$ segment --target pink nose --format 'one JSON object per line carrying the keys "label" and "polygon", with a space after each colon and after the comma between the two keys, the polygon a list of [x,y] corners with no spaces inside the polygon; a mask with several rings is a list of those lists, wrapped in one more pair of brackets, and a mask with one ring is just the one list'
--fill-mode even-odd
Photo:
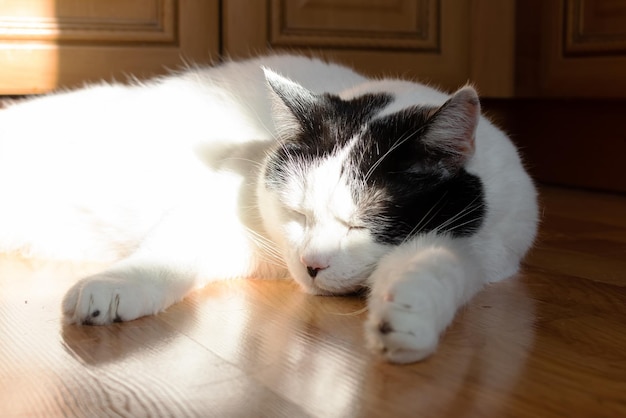
{"label": "pink nose", "polygon": [[300,260],[302,264],[306,267],[308,273],[311,278],[315,278],[319,272],[329,267],[328,263],[313,257],[309,257],[301,256]]}

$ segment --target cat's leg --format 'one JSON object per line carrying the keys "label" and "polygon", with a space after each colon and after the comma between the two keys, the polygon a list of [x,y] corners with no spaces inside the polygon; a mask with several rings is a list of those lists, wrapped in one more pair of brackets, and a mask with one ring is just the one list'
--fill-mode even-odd
{"label": "cat's leg", "polygon": [[402,245],[383,258],[370,279],[371,291],[369,299],[369,316],[366,322],[366,336],[371,347],[383,354],[390,362],[403,363],[414,362],[424,359],[435,351],[440,335],[452,321],[458,308],[470,299],[483,286],[483,277],[480,266],[473,256],[468,239],[455,239],[443,236],[425,235]]}
{"label": "cat's leg", "polygon": [[167,215],[154,229],[134,253],[102,272],[82,279],[66,292],[62,308],[67,323],[102,325],[117,321],[129,321],[145,315],[155,314],[184,298],[188,293],[210,281],[250,275],[254,266],[252,248],[245,232],[235,219],[210,216],[210,209],[205,206],[194,205],[191,209],[177,210]]}
{"label": "cat's leg", "polygon": [[185,270],[171,263],[167,263],[160,260],[131,256],[100,273],[83,278],[70,288],[63,299],[62,310],[67,323],[105,325],[114,322],[128,321],[144,316],[158,313],[181,299],[193,289],[197,278],[194,270],[190,268]]}

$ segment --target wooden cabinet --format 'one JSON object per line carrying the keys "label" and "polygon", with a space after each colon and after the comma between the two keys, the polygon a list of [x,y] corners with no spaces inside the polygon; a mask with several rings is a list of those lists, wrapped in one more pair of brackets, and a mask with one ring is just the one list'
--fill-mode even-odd
{"label": "wooden cabinet", "polygon": [[161,73],[189,62],[207,63],[225,56],[239,58],[275,51],[297,51],[324,56],[351,65],[368,74],[410,77],[451,90],[469,82],[475,85],[483,97],[626,97],[626,2],[621,0],[214,0],[9,0],[0,2],[0,94],[36,93],[99,79],[124,79],[129,73],[140,77]]}
{"label": "wooden cabinet", "polygon": [[448,89],[455,89],[471,80],[485,96],[510,96],[514,90],[513,64],[514,0],[153,0],[14,0],[0,3],[0,94],[38,93],[61,87],[74,86],[89,80],[124,78],[129,73],[140,77],[163,72],[168,68],[178,68],[185,60],[204,63],[223,55],[238,58],[274,51],[298,51],[320,55],[349,64],[368,74],[411,77]]}
{"label": "wooden cabinet", "polygon": [[[469,82],[477,87],[489,114],[497,115],[529,158],[529,166],[538,179],[558,183],[626,191],[626,175],[621,168],[626,132],[620,116],[626,111],[626,103],[594,104],[544,100],[559,98],[626,98],[626,0],[615,0],[7,0],[0,3],[0,94],[38,93],[101,79],[125,79],[129,73],[140,78],[178,68],[186,62],[206,63],[223,57],[242,58],[275,51],[296,51],[322,56],[345,63],[367,74],[410,77],[451,91]],[[523,96],[541,100],[537,102],[515,101]],[[514,98],[504,102],[489,102],[488,98]],[[589,137],[595,140],[590,161]],[[602,131],[589,127],[605,127]]]}
{"label": "wooden cabinet", "polygon": [[169,69],[178,68],[186,62],[208,62],[210,57],[219,58],[219,0],[14,0],[0,2],[0,94],[23,94],[44,92],[55,88],[80,85],[86,81],[124,79],[131,74],[141,77],[165,72]]}
{"label": "wooden cabinet", "polygon": [[455,89],[470,81],[478,87],[483,95],[498,96],[511,96],[514,90],[513,57],[514,47],[514,0],[333,0],[259,0],[252,2],[245,0],[224,0],[223,5],[223,51],[229,56],[237,58],[273,51],[291,51],[296,50],[323,56],[351,65],[368,74],[410,77],[448,89]]}
{"label": "wooden cabinet", "polygon": [[517,55],[518,70],[516,80],[518,96],[549,97],[626,97],[626,0],[526,0],[517,2],[516,18],[517,34]]}
{"label": "wooden cabinet", "polygon": [[532,174],[540,181],[563,185],[626,192],[626,173],[623,160],[626,153],[626,126],[623,121],[626,110],[626,52],[626,2],[622,0],[519,0],[516,4],[516,56],[515,97],[519,99],[493,103],[483,102],[490,115],[494,116],[520,144]]}

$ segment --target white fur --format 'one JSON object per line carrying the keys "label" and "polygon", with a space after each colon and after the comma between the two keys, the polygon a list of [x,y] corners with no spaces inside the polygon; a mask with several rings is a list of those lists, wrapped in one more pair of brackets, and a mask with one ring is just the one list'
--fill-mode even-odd
{"label": "white fur", "polygon": [[[31,100],[0,111],[0,251],[18,251],[38,257],[109,260],[113,263],[107,271],[81,280],[67,292],[63,308],[69,321],[105,324],[117,319],[128,320],[160,311],[209,281],[233,277],[293,277],[310,293],[340,293],[371,285],[370,315],[365,328],[369,342],[393,362],[419,361],[435,350],[440,333],[446,328],[459,308],[487,282],[502,279],[516,272],[520,260],[534,239],[537,220],[536,193],[510,140],[484,118],[478,124],[474,154],[465,167],[484,181],[488,212],[483,225],[475,235],[461,239],[432,234],[418,237],[395,248],[374,244],[369,232],[351,227],[354,208],[346,182],[338,173],[345,156],[339,153],[312,169],[303,168],[300,178],[293,178],[287,205],[257,182],[266,153],[274,146],[278,131],[270,109],[277,102],[268,88],[261,67],[272,69],[314,92],[334,92],[347,99],[368,92],[392,92],[396,98],[381,114],[388,114],[414,104],[441,105],[449,96],[423,85],[399,80],[369,80],[344,67],[302,57],[272,56],[210,68],[200,68],[138,85],[102,84]],[[307,275],[305,263],[328,268],[314,281]],[[380,332],[388,324],[394,332]]]}

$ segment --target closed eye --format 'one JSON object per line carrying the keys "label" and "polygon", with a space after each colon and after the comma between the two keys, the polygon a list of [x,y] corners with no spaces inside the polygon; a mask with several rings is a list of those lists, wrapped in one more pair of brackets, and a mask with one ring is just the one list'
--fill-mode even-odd
{"label": "closed eye", "polygon": [[292,208],[288,209],[289,214],[293,219],[298,221],[304,223],[306,222],[307,218],[306,214],[296,209]]}
{"label": "closed eye", "polygon": [[365,230],[366,228],[365,226],[359,225],[350,225],[349,228],[349,230]]}
{"label": "closed eye", "polygon": [[366,227],[353,221],[348,221],[344,219],[337,217],[336,216],[336,220],[349,230],[362,230],[366,229]]}

